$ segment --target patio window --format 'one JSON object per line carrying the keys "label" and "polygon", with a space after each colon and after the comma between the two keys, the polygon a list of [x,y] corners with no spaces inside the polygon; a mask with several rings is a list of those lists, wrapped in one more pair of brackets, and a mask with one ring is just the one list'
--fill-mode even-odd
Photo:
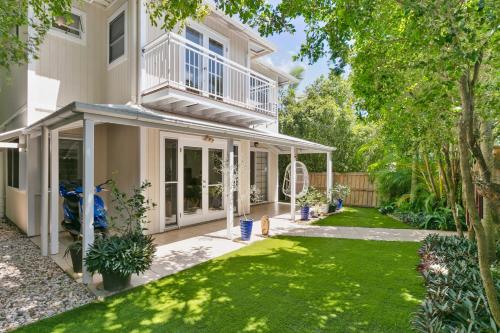
{"label": "patio window", "polygon": [[[7,185],[10,187],[19,188],[19,150],[17,149],[9,149],[7,150],[8,176]],[[18,142],[18,140],[17,140],[13,142]]]}
{"label": "patio window", "polygon": [[81,182],[83,175],[82,167],[83,161],[83,144],[81,140],[69,139],[59,139],[59,178],[60,182]]}
{"label": "patio window", "polygon": [[250,161],[251,191],[251,202],[256,203],[268,201],[268,153],[261,151],[251,151]]}

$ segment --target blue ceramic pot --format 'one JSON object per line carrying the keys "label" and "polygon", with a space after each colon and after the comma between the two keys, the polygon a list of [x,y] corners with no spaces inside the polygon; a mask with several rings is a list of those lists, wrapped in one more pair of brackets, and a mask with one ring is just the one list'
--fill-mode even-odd
{"label": "blue ceramic pot", "polygon": [[240,222],[241,238],[243,241],[247,241],[250,240],[252,231],[253,223],[253,219],[249,219],[245,220],[241,219]]}
{"label": "blue ceramic pot", "polygon": [[301,213],[301,220],[305,221],[309,220],[309,214],[310,208],[309,206],[306,206],[302,207],[300,211]]}
{"label": "blue ceramic pot", "polygon": [[343,201],[342,199],[338,199],[337,204],[337,210],[340,210],[343,206]]}

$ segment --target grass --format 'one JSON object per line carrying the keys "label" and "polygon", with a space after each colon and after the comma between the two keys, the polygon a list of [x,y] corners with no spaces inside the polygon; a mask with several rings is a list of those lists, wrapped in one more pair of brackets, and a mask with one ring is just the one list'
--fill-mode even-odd
{"label": "grass", "polygon": [[377,209],[373,208],[344,207],[343,211],[339,213],[331,215],[314,223],[315,225],[324,226],[346,226],[359,227],[382,228],[405,229],[412,229],[412,226],[392,218],[386,215],[379,213]]}
{"label": "grass", "polygon": [[279,237],[257,242],[239,250],[171,276],[115,296],[62,314],[20,329],[20,332],[248,332],[410,332],[410,319],[424,293],[423,281],[416,271],[418,243],[295,237]]}

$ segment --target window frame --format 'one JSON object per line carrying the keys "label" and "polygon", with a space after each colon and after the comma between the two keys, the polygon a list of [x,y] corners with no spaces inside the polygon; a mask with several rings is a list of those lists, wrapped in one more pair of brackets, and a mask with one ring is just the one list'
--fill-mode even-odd
{"label": "window frame", "polygon": [[[20,169],[20,153],[18,148],[12,149],[7,149],[7,156],[6,160],[7,168],[6,172],[7,174],[7,180],[6,185],[7,187],[19,190],[21,185],[20,178],[21,174]],[[17,163],[16,167],[14,167],[16,163],[13,161],[15,160],[13,154],[17,154]],[[14,180],[17,175],[17,186],[15,186]],[[11,142],[19,142],[19,140],[15,140]]]}
{"label": "window frame", "polygon": [[[81,150],[82,156],[78,156],[82,159],[76,163],[80,162],[80,167],[79,171],[82,173],[81,175],[81,179],[78,180],[83,180],[83,154],[84,154],[83,139],[81,138],[77,138],[69,136],[62,136],[60,137],[59,138],[59,147],[61,146],[61,141],[72,141],[79,142],[82,146],[82,152]],[[61,176],[61,160],[60,158],[61,150],[59,149],[58,164],[59,162],[59,179],[60,183],[63,180]],[[66,180],[64,181],[68,181],[70,180]]]}
{"label": "window frame", "polygon": [[81,32],[80,37],[75,36],[53,26],[51,26],[48,32],[51,35],[68,40],[69,41],[83,45],[86,45],[86,38],[87,16],[85,12],[77,8],[73,7],[71,9],[71,13],[80,17],[80,20],[82,28]]}
{"label": "window frame", "polygon": [[[106,50],[107,48],[106,57],[107,69],[110,70],[115,67],[121,64],[127,60],[128,46],[128,1],[119,8],[109,17],[107,21],[106,38]],[[110,25],[122,12],[124,15],[124,54],[110,62]]]}

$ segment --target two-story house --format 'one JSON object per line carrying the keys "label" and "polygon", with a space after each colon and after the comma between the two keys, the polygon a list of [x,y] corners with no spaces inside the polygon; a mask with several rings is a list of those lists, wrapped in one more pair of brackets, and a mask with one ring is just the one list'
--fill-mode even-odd
{"label": "two-story house", "polygon": [[[331,176],[331,153],[333,148],[278,133],[278,90],[295,78],[262,61],[262,57],[276,51],[275,47],[247,26],[214,10],[201,22],[190,21],[182,28],[167,33],[151,25],[142,0],[94,0],[74,3],[71,23],[62,18],[57,20],[41,45],[38,58],[25,65],[14,68],[7,79],[2,80],[0,94],[0,137],[3,161],[0,193],[6,216],[30,236],[41,235],[43,255],[58,252],[58,235],[61,218],[58,184],[64,181],[81,181],[84,189],[83,218],[85,248],[93,241],[93,186],[113,177],[121,189],[129,190],[147,180],[152,184],[147,195],[159,206],[150,213],[149,233],[157,233],[198,223],[227,217],[228,228],[233,227],[233,216],[249,212],[253,204],[278,201],[278,154],[291,154],[293,161],[298,153],[327,153],[327,167]],[[294,219],[295,204],[292,196],[291,212]],[[20,33],[32,33],[21,28]]]}

